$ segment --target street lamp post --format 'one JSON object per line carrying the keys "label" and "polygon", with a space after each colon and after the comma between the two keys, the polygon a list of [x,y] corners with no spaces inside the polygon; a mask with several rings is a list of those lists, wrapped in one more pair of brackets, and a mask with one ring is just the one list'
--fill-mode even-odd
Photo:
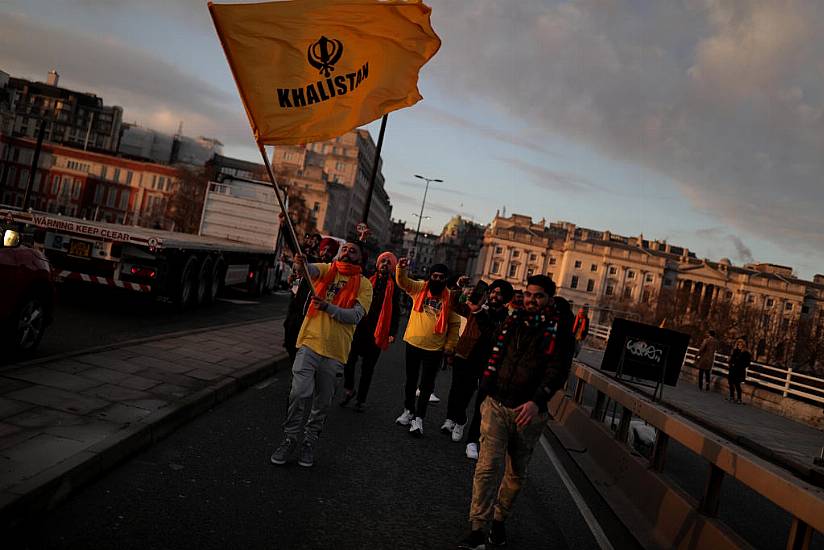
{"label": "street lamp post", "polygon": [[412,250],[412,254],[414,258],[415,265],[419,264],[418,259],[417,241],[419,234],[420,224],[422,219],[431,219],[431,216],[421,216],[417,213],[412,212],[412,215],[418,218],[418,228],[416,232],[415,238]]}
{"label": "street lamp post", "polygon": [[415,237],[413,245],[413,251],[417,257],[417,245],[419,234],[421,222],[424,216],[423,215],[425,204],[426,199],[430,182],[444,182],[440,179],[427,178],[417,174],[415,174],[415,177],[426,181],[426,185],[421,208],[420,213],[418,216],[418,220]]}

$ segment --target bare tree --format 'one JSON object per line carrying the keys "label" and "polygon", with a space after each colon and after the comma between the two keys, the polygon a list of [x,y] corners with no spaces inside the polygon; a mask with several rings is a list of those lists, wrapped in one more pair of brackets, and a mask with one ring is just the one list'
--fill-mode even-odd
{"label": "bare tree", "polygon": [[172,195],[166,208],[166,216],[173,224],[175,231],[195,234],[199,231],[204,201],[209,179],[205,170],[201,168],[185,167],[178,167],[179,175]]}

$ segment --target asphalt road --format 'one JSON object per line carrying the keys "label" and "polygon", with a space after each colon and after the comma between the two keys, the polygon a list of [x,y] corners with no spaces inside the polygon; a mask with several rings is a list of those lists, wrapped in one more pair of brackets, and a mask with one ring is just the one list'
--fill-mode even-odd
{"label": "asphalt road", "polygon": [[[779,549],[785,548],[791,522],[789,514],[759,494],[730,476],[726,476],[722,485],[718,517],[748,542],[756,548]],[[709,473],[709,464],[706,460],[672,439],[668,447],[664,474],[678,487],[697,501],[702,498]],[[580,360],[592,366],[599,367],[602,359],[602,352],[585,349],[579,356]],[[818,533],[814,533],[810,549],[824,550],[824,536]]]}
{"label": "asphalt road", "polygon": [[[361,414],[334,404],[312,468],[272,465],[267,460],[282,436],[279,427],[285,415],[290,372],[282,371],[276,377],[229,400],[86,487],[54,511],[37,518],[12,536],[15,548],[219,549],[232,548],[316,549],[409,549],[452,548],[466,528],[474,462],[465,459],[463,443],[455,443],[437,431],[445,412],[445,402],[430,408],[423,439],[414,438],[392,422],[402,409],[402,346],[397,344],[382,356],[375,375],[368,410]],[[596,541],[544,450],[537,448],[530,469],[530,480],[520,497],[508,526],[511,548],[598,548]],[[446,398],[450,372],[440,372],[435,393]]]}
{"label": "asphalt road", "polygon": [[58,300],[53,324],[49,326],[41,343],[30,358],[36,358],[76,351],[91,347],[116,343],[174,332],[284,315],[288,297],[285,292],[254,298],[241,291],[231,291],[214,304],[189,311],[179,311],[169,304],[162,303],[140,293],[81,283],[58,285]]}

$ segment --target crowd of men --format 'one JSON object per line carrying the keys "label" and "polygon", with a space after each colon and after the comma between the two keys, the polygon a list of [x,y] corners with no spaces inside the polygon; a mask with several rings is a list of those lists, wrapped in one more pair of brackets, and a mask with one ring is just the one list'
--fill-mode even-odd
{"label": "crowd of men", "polygon": [[[390,251],[379,254],[368,279],[364,273],[366,256],[361,242],[348,242],[339,246],[335,240],[307,234],[301,254],[293,247],[292,299],[285,324],[285,346],[292,359],[292,379],[282,441],[271,456],[271,462],[282,466],[296,455],[299,466],[310,467],[340,378],[344,378],[342,407],[354,401],[355,411],[365,411],[373,372],[380,356],[395,340],[399,326],[401,292],[408,296],[412,304],[404,334],[406,379],[403,389],[402,413],[394,420],[418,438],[424,435],[426,413],[438,374],[444,364],[452,368],[446,418],[440,429],[458,443],[465,435],[467,457],[476,460],[469,517],[470,529],[458,548],[480,548],[486,545],[501,546],[506,543],[505,522],[525,480],[527,466],[547,419],[548,400],[565,385],[580,336],[587,331],[573,315],[569,303],[555,295],[555,283],[545,275],[531,275],[521,291],[502,279],[471,285],[468,276],[451,276],[446,265],[433,265],[423,281],[409,277],[409,258],[398,259]],[[355,387],[355,372],[360,361],[360,383]]]}

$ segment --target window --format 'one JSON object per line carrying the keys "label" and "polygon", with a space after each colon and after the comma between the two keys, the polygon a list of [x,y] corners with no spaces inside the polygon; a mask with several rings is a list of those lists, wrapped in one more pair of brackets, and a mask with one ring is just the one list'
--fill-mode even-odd
{"label": "window", "polygon": [[529,260],[535,262],[537,258],[536,254],[532,253],[530,253],[529,258]]}
{"label": "window", "polygon": [[782,319],[781,327],[785,330],[789,328],[790,320],[790,319],[785,317],[785,318]]}
{"label": "window", "polygon": [[104,189],[102,185],[97,185],[95,189],[94,200],[94,204],[98,205],[102,204],[103,197],[103,193]]}
{"label": "window", "polygon": [[570,286],[571,289],[575,289],[578,287],[579,277],[577,276],[572,276]]}
{"label": "window", "polygon": [[514,250],[512,254],[512,257],[515,258],[519,258],[520,256],[520,251],[516,250]]}
{"label": "window", "polygon": [[728,300],[732,299],[733,295],[733,293],[731,290],[727,290],[725,293],[725,298]]}
{"label": "window", "polygon": [[29,176],[29,171],[26,169],[22,169],[24,170],[21,170],[19,179],[18,183],[18,187],[22,189],[25,189],[28,184]]}
{"label": "window", "polygon": [[116,196],[117,194],[116,189],[112,188],[107,190],[109,191],[108,192],[106,198],[106,206],[109,207],[114,207],[116,203]]}
{"label": "window", "polygon": [[492,263],[491,269],[491,273],[496,274],[500,273],[500,263],[496,261]]}
{"label": "window", "polygon": [[746,302],[751,304],[755,302],[755,296],[751,294],[747,296],[746,301]]}
{"label": "window", "polygon": [[549,260],[549,265],[556,265],[557,263],[557,258],[553,257],[550,257]]}
{"label": "window", "polygon": [[651,301],[651,292],[649,289],[645,288],[643,291],[642,296],[642,300],[645,304]]}
{"label": "window", "polygon": [[612,296],[614,293],[614,286],[612,285],[607,285],[605,291],[605,295],[610,296]]}
{"label": "window", "polygon": [[62,184],[60,187],[60,195],[65,197],[69,196],[71,192],[72,180],[69,176],[63,176],[62,180]]}
{"label": "window", "polygon": [[598,267],[597,264],[591,264],[590,269],[591,272],[597,272]]}
{"label": "window", "polygon": [[346,166],[344,162],[338,161],[337,161],[335,165],[335,169],[339,171],[343,171],[344,170]]}
{"label": "window", "polygon": [[595,283],[593,279],[589,279],[587,282],[587,286],[586,291],[589,292],[593,292]]}
{"label": "window", "polygon": [[509,268],[508,275],[510,277],[515,277],[517,273],[517,268],[518,268],[517,264],[511,264]]}
{"label": "window", "polygon": [[548,276],[549,278],[554,280],[554,276],[552,272],[547,272],[546,274],[547,278]]}
{"label": "window", "polygon": [[80,196],[82,185],[80,179],[76,178],[75,177],[72,187],[72,198],[77,200]]}
{"label": "window", "polygon": [[129,201],[130,192],[128,191],[123,190],[120,194],[120,199],[119,208],[122,210],[127,210]]}
{"label": "window", "polygon": [[632,288],[630,287],[626,287],[624,290],[623,294],[625,298],[631,298],[632,296]]}
{"label": "window", "polygon": [[175,183],[175,181],[171,178],[167,178],[166,181],[166,185],[165,189],[167,192],[171,192]]}
{"label": "window", "polygon": [[42,173],[41,172],[40,178],[34,178],[32,190],[36,193],[40,192],[41,184],[45,183],[46,174]]}
{"label": "window", "polygon": [[157,175],[155,174],[152,175],[152,180],[151,187],[152,189],[156,189],[157,187]]}
{"label": "window", "polygon": [[503,252],[503,248],[499,246],[496,246],[495,249],[495,254],[502,254]]}
{"label": "window", "polygon": [[609,269],[609,275],[616,275],[617,273],[617,267],[613,266],[610,266]]}
{"label": "window", "polygon": [[767,298],[765,302],[765,307],[769,308],[773,307],[774,303],[774,299],[772,298]]}
{"label": "window", "polygon": [[633,271],[631,270],[627,272],[627,279],[635,279],[635,277],[636,273]]}
{"label": "window", "polygon": [[127,171],[126,174],[126,184],[129,185],[131,184],[133,175],[133,172],[129,171]]}
{"label": "window", "polygon": [[157,189],[162,191],[165,183],[165,177],[161,176],[158,179],[158,184]]}
{"label": "window", "polygon": [[582,261],[578,260],[577,259],[574,263],[575,270],[576,269],[580,269],[582,265]]}
{"label": "window", "polygon": [[113,177],[113,181],[118,182],[120,181],[120,169],[115,167]]}
{"label": "window", "polygon": [[534,273],[534,269],[532,268],[528,268],[527,271],[526,277],[531,277]]}
{"label": "window", "polygon": [[101,179],[105,180],[107,179],[108,171],[108,167],[106,166],[102,166],[101,169]]}
{"label": "window", "polygon": [[652,283],[654,279],[654,275],[649,273],[647,274],[646,274],[644,279],[646,283]]}
{"label": "window", "polygon": [[785,303],[785,311],[792,311],[793,309],[793,304],[788,302],[789,303]]}
{"label": "window", "polygon": [[7,184],[10,188],[15,186],[13,184],[15,180],[16,172],[16,167],[14,166],[10,166],[7,171]]}

